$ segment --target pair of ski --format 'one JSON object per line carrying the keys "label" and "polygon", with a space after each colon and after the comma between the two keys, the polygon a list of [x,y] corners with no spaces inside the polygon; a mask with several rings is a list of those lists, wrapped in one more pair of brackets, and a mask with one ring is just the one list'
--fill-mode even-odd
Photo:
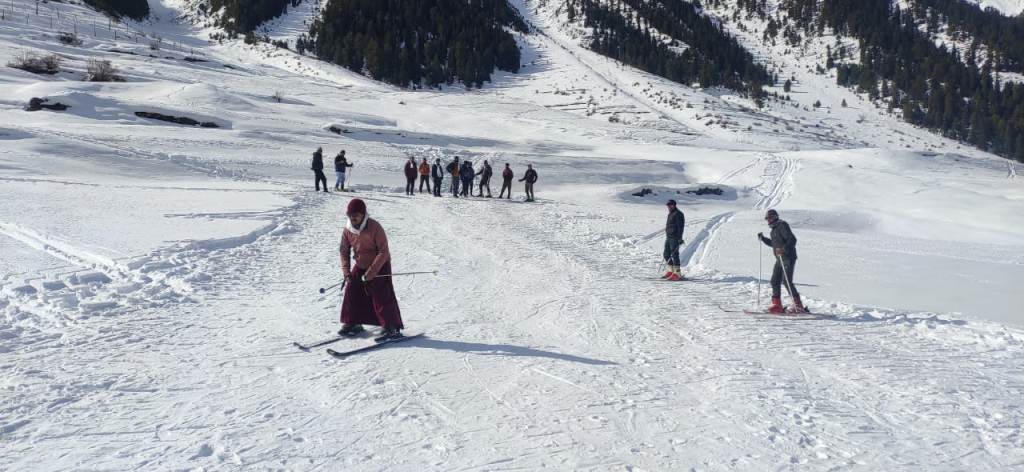
{"label": "pair of ski", "polygon": [[643,280],[657,282],[675,283],[682,282],[690,282],[700,280],[690,277],[684,276],[678,280],[672,280],[662,277],[639,277],[640,280]]}
{"label": "pair of ski", "polygon": [[[344,351],[339,351],[332,349],[327,349],[327,353],[336,358],[345,358],[354,355],[382,348],[393,344],[407,341],[424,336],[424,333],[416,333],[418,334],[409,335],[398,338],[387,339],[368,345]],[[339,336],[341,335],[306,345],[293,341],[293,345],[300,349],[307,352],[314,348],[320,347],[338,342],[345,339],[354,339],[360,336]]]}
{"label": "pair of ski", "polygon": [[759,310],[744,309],[742,310],[728,309],[720,306],[719,308],[724,312],[729,313],[742,313],[761,318],[774,318],[792,320],[818,320],[835,318],[835,315],[827,314],[818,314],[807,311],[799,313],[793,312],[774,313],[763,309]]}

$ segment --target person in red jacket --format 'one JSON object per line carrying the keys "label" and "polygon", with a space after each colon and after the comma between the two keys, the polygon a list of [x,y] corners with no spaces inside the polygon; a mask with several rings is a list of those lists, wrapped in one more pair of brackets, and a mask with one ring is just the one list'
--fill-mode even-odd
{"label": "person in red jacket", "polygon": [[415,183],[418,172],[417,166],[414,157],[410,157],[406,163],[404,169],[405,176],[407,180],[406,189],[406,195],[414,195]]}
{"label": "person in red jacket", "polygon": [[[404,326],[390,275],[392,271],[388,241],[384,230],[378,222],[368,216],[366,205],[361,199],[352,199],[347,206],[347,221],[340,243],[341,266],[345,281],[344,297],[341,310],[341,321],[343,325],[338,334],[344,336],[354,336],[364,331],[363,324],[383,326],[378,342],[403,337],[401,330]],[[354,258],[355,266],[351,266]]]}
{"label": "person in red jacket", "polygon": [[503,197],[507,188],[508,194],[507,200],[511,198],[512,182],[514,175],[508,163],[506,163],[502,175],[503,182],[499,198]]}

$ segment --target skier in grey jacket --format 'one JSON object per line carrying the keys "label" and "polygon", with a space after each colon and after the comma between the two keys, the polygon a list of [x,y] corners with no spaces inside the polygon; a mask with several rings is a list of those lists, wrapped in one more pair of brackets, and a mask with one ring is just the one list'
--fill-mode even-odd
{"label": "skier in grey jacket", "polygon": [[797,240],[788,223],[780,219],[777,210],[771,209],[765,214],[765,219],[771,228],[770,237],[765,237],[762,233],[758,233],[759,241],[772,248],[776,259],[771,280],[772,294],[772,306],[767,310],[771,313],[782,313],[786,312],[781,303],[781,285],[785,283],[793,299],[793,305],[790,309],[791,312],[800,313],[806,312],[799,295],[793,282],[794,271],[797,258],[796,244]]}
{"label": "skier in grey jacket", "polygon": [[677,207],[677,203],[674,199],[670,199],[666,204],[669,212],[666,223],[666,239],[663,257],[668,266],[668,270],[661,278],[672,281],[678,281],[684,279],[681,273],[679,249],[683,242],[683,233],[685,226],[685,216]]}

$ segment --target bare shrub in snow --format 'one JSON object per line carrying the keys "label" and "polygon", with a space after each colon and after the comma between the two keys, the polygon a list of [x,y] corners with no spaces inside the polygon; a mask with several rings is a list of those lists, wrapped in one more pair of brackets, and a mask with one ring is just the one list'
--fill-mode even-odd
{"label": "bare shrub in snow", "polygon": [[87,63],[87,71],[85,80],[92,82],[123,82],[124,78],[119,75],[116,67],[108,60],[89,60]]}
{"label": "bare shrub in snow", "polygon": [[67,45],[78,46],[82,44],[82,41],[78,38],[76,34],[69,32],[60,32],[57,38],[60,43]]}
{"label": "bare shrub in snow", "polygon": [[276,102],[280,103],[283,101],[284,97],[281,91],[275,91],[275,92],[272,96],[272,97]]}
{"label": "bare shrub in snow", "polygon": [[26,53],[11,60],[6,66],[15,68],[38,74],[56,74],[59,70],[59,66],[61,61],[60,57],[54,54],[42,56],[32,53]]}

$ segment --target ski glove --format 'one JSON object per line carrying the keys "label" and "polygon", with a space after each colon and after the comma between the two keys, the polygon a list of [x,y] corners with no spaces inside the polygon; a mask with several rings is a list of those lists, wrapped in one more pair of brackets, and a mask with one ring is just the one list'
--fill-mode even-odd
{"label": "ski glove", "polygon": [[777,256],[783,256],[785,253],[785,249],[783,248],[775,248],[774,251]]}

